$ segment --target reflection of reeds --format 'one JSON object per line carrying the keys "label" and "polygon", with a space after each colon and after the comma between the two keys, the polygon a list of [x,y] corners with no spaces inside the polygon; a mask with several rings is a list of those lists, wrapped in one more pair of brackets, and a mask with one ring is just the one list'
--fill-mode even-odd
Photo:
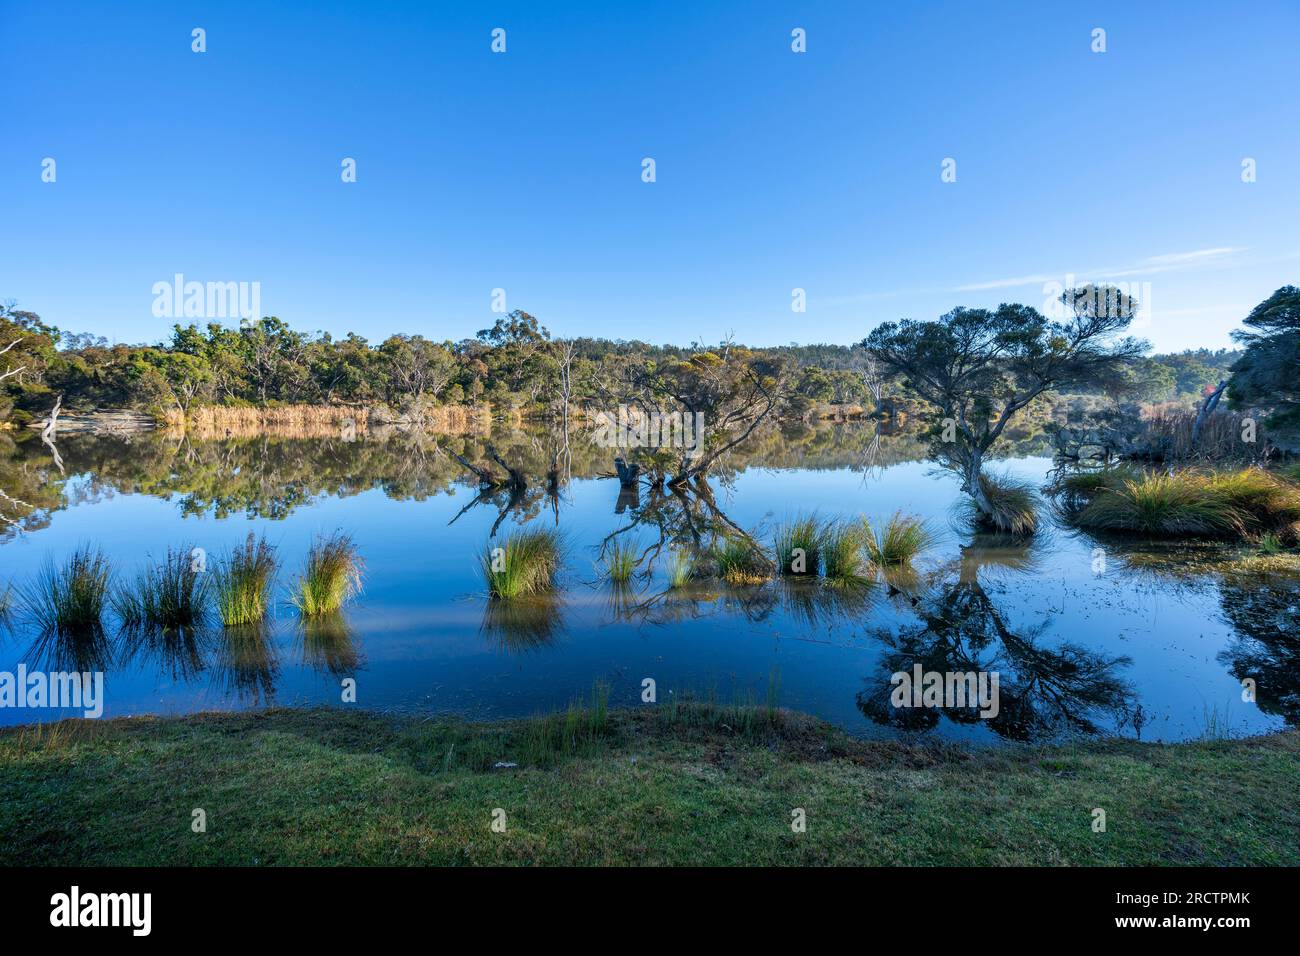
{"label": "reflection of reeds", "polygon": [[27,614],[38,630],[61,637],[76,637],[102,631],[102,620],[105,609],[111,576],[109,562],[100,550],[85,546],[75,551],[61,567],[49,559],[37,575],[36,581],[23,591],[21,595]]}
{"label": "reflection of reeds", "polygon": [[264,701],[269,703],[274,697],[279,664],[268,628],[259,619],[256,623],[226,627],[221,630],[215,674],[224,681],[227,691],[257,703]]}
{"label": "reflection of reeds", "polygon": [[188,548],[175,552],[169,549],[163,562],[150,567],[133,582],[119,589],[112,597],[113,606],[126,628],[160,628],[167,629],[196,626],[202,623],[205,616],[209,589],[207,576],[194,568]]}
{"label": "reflection of reeds", "polygon": [[160,670],[169,674],[172,680],[189,681],[206,669],[206,657],[211,648],[214,638],[213,632],[207,628],[182,626],[171,628],[145,627],[129,628],[123,631],[120,663],[156,661]]}
{"label": "reflection of reeds", "polygon": [[888,568],[908,565],[920,553],[933,544],[933,536],[923,520],[895,512],[882,528],[875,528],[867,518],[862,519],[863,541],[868,557],[877,567]]}
{"label": "reflection of reeds", "polygon": [[354,634],[343,614],[337,612],[332,614],[324,614],[299,621],[298,632],[302,659],[305,664],[338,676],[353,674],[361,665],[361,656],[354,640]]}
{"label": "reflection of reeds", "polygon": [[227,627],[256,624],[265,618],[269,608],[268,598],[276,567],[274,549],[263,539],[258,539],[250,532],[243,547],[234,549],[219,565],[215,573],[214,590],[222,621]]}
{"label": "reflection of reeds", "polygon": [[508,601],[490,600],[486,602],[482,626],[482,631],[492,644],[505,651],[513,653],[534,650],[550,645],[562,630],[562,605],[550,594],[524,596]]}
{"label": "reflection of reeds", "polygon": [[560,539],[558,533],[549,529],[539,529],[531,531],[520,531],[510,536],[501,547],[487,548],[480,559],[483,571],[491,597],[509,599],[522,596],[539,594],[551,589],[560,563]]}
{"label": "reflection of reeds", "polygon": [[334,614],[360,590],[363,563],[350,536],[336,532],[328,538],[317,538],[310,547],[305,574],[297,581],[289,600],[304,618],[309,618]]}
{"label": "reflection of reeds", "polygon": [[816,576],[820,571],[825,530],[814,514],[797,518],[778,526],[774,542],[778,568],[782,575],[801,575]]}
{"label": "reflection of reeds", "polygon": [[[332,405],[286,405],[277,407],[229,406],[207,406],[191,409],[186,416],[173,410],[164,417],[169,429],[183,430],[199,438],[212,437],[239,438],[269,435],[292,438],[328,438],[359,434],[382,428],[389,420],[386,416],[373,416],[370,408]],[[487,433],[491,427],[491,408],[485,405],[473,406],[448,405],[425,408],[418,424],[426,431],[462,434]]]}

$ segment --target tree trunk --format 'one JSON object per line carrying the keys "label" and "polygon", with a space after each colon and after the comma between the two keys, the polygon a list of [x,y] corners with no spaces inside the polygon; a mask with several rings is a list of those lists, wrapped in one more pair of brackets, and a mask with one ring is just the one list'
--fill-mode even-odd
{"label": "tree trunk", "polygon": [[1226,380],[1220,380],[1213,392],[1205,398],[1199,410],[1192,429],[1190,444],[1191,450],[1195,450],[1199,442],[1200,435],[1205,421],[1217,406],[1227,384]]}

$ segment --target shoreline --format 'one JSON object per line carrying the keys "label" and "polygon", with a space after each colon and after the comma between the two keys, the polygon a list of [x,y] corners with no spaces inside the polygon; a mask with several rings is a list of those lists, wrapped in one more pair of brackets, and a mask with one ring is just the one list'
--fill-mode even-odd
{"label": "shoreline", "polygon": [[[864,742],[805,714],[697,703],[607,713],[583,708],[522,720],[475,723],[453,718],[420,719],[327,708],[74,721],[0,729],[0,857],[6,863],[144,865],[350,864],[1043,865],[1295,865],[1300,863],[1300,810],[1291,799],[1300,780],[1300,730],[1232,740],[1160,744],[1111,739],[980,749],[951,743]],[[193,809],[205,811],[207,832],[190,831]],[[803,810],[807,828],[798,833],[790,826],[794,810]],[[1094,831],[1096,809],[1105,809],[1106,831]],[[503,811],[504,833],[490,828],[496,810]]]}

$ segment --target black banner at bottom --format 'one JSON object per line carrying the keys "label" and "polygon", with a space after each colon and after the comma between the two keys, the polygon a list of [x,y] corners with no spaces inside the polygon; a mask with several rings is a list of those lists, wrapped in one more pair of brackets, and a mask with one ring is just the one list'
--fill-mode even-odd
{"label": "black banner at bottom", "polygon": [[602,870],[294,869],[33,869],[0,870],[0,907],[7,936],[35,933],[124,940],[196,940],[206,944],[282,934],[296,942],[338,943],[446,923],[501,941],[516,933],[535,939],[581,922],[585,927],[639,934],[701,925],[701,919],[724,939],[769,931],[782,921],[849,920],[869,934],[981,931],[1034,928],[1058,931],[1066,938],[1196,933],[1226,941],[1258,929],[1282,930],[1295,919],[1287,909],[1296,872],[1288,869],[998,869]]}

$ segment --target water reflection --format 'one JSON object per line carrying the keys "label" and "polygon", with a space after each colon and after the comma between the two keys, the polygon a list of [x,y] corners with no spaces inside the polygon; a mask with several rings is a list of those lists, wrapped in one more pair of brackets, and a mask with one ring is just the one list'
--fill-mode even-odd
{"label": "water reflection", "polygon": [[1217,657],[1239,681],[1253,681],[1257,704],[1264,712],[1282,717],[1290,726],[1300,725],[1300,581],[1278,574],[1233,573],[1225,576],[1220,585],[1220,600],[1223,612],[1236,632],[1229,645]]}
{"label": "water reflection", "polygon": [[481,632],[490,646],[505,653],[520,653],[540,650],[555,643],[563,631],[563,605],[558,597],[551,595],[533,595],[506,600],[488,599],[485,603]]}
{"label": "water reflection", "polygon": [[[1016,628],[1008,624],[1006,611],[998,606],[979,578],[990,569],[1024,574],[1036,564],[1032,546],[977,535],[977,540],[964,547],[947,580],[913,603],[918,624],[875,632],[887,649],[879,673],[867,679],[856,701],[861,712],[874,723],[906,731],[933,730],[943,717],[957,724],[984,725],[999,737],[1017,741],[1043,740],[1069,733],[1096,733],[1133,724],[1140,735],[1142,720],[1134,689],[1121,673],[1133,662],[1126,656],[1107,656],[1070,641],[1053,648],[1045,645],[1045,636],[1054,623],[1051,615],[1035,625]],[[942,674],[980,672],[1000,674],[998,711],[994,717],[982,717],[977,702],[969,701],[966,706],[896,707],[891,701],[893,673],[912,673],[918,664],[922,671]]]}
{"label": "water reflection", "polygon": [[223,693],[255,706],[270,705],[274,701],[280,666],[279,658],[270,635],[270,629],[265,623],[225,627],[220,630],[212,673],[214,687]]}
{"label": "water reflection", "polygon": [[353,630],[342,612],[336,612],[298,621],[295,630],[301,659],[304,664],[320,672],[326,672],[336,677],[351,676],[363,666],[363,658],[356,642]]}

